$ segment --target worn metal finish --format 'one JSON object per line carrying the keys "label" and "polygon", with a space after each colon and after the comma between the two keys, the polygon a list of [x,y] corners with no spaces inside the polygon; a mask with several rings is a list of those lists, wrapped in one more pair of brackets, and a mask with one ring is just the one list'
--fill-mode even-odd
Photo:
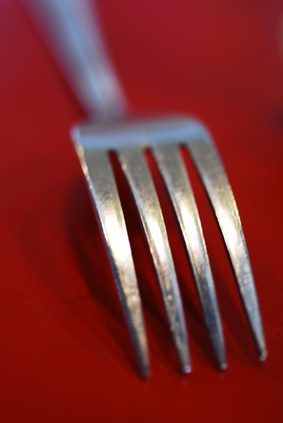
{"label": "worn metal finish", "polygon": [[213,207],[229,253],[241,295],[258,349],[260,358],[264,360],[267,354],[257,296],[246,245],[236,204],[224,169],[209,133],[205,127],[197,120],[182,116],[167,116],[137,120],[127,120],[125,114],[125,99],[105,49],[97,20],[92,14],[89,0],[25,0],[33,5],[33,9],[44,25],[51,45],[70,83],[86,111],[99,117],[98,121],[79,125],[72,129],[72,136],[89,188],[107,250],[142,373],[149,375],[148,354],[140,298],[132,256],[124,218],[116,185],[108,155],[109,151],[116,151],[132,191],[142,222],[151,252],[178,355],[184,372],[190,371],[190,363],[182,304],[165,227],[157,195],[143,153],[143,148],[151,148],[159,167],[173,205],[192,267],[207,326],[220,368],[226,368],[225,347],[215,291],[204,239],[198,213],[191,186],[178,151],[180,145],[185,145],[197,168]]}
{"label": "worn metal finish", "polygon": [[88,185],[93,203],[112,268],[123,309],[139,362],[141,372],[145,377],[149,375],[149,363],[148,352],[140,295],[129,241],[122,209],[113,173],[107,152],[84,149],[78,146],[77,151]]}
{"label": "worn metal finish", "polygon": [[196,138],[188,141],[186,146],[196,166],[211,202],[220,228],[229,254],[238,286],[248,319],[254,336],[261,360],[265,360],[267,356],[267,352],[256,290],[249,257],[245,239],[235,199],[225,171],[218,153],[210,138]]}
{"label": "worn metal finish", "polygon": [[223,333],[214,284],[198,211],[191,185],[182,160],[179,149],[179,145],[171,144],[165,145],[160,145],[153,147],[153,152],[164,181],[174,209],[181,231],[191,265],[197,289],[203,310],[206,324],[216,356],[219,367],[222,369],[226,369],[226,356]]}
{"label": "worn metal finish", "polygon": [[157,276],[170,328],[175,344],[183,372],[187,373],[191,370],[185,321],[182,302],[168,239],[164,221],[156,191],[142,150],[138,148],[130,148],[117,149],[117,154],[123,170],[127,179],[133,195],[141,220],[151,253]]}

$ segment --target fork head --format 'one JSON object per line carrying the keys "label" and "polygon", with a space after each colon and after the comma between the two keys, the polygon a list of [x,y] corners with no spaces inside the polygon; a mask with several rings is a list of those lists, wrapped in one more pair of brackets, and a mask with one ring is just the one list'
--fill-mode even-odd
{"label": "fork head", "polygon": [[72,130],[72,136],[89,188],[94,207],[113,271],[115,280],[142,374],[147,376],[150,368],[140,295],[123,212],[109,157],[109,152],[114,152],[117,156],[133,195],[152,257],[170,328],[182,370],[186,373],[191,370],[191,365],[183,306],[165,225],[157,193],[144,154],[144,149],[151,149],[167,190],[182,236],[203,311],[205,321],[218,364],[221,369],[226,369],[226,358],[224,338],[212,274],[200,220],[191,184],[180,153],[180,145],[184,146],[190,155],[199,174],[213,208],[228,251],[241,297],[257,347],[260,359],[264,360],[267,355],[257,296],[247,249],[235,200],[226,174],[211,137],[206,128],[197,120],[181,116],[168,116],[160,118],[80,124]]}

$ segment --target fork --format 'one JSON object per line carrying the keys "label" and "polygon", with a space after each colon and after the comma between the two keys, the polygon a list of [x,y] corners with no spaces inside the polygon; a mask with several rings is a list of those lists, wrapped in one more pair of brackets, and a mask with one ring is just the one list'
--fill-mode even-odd
{"label": "fork", "polygon": [[68,80],[86,112],[96,119],[85,123],[80,123],[70,131],[89,189],[91,198],[111,265],[122,306],[142,375],[146,377],[150,374],[149,356],[139,288],[123,211],[109,155],[114,152],[126,177],[140,217],[152,258],[172,336],[182,371],[187,374],[192,369],[183,306],[165,225],[157,193],[144,153],[147,148],[152,152],[165,185],[178,222],[193,275],[211,342],[219,368],[223,370],[227,367],[225,345],[222,326],[211,268],[196,203],[191,185],[180,150],[181,145],[187,150],[195,165],[215,213],[228,252],[244,307],[261,361],[266,359],[267,353],[256,290],[246,244],[237,207],[226,173],[209,131],[200,121],[183,115],[174,115],[152,118],[130,118],[127,112],[126,102],[118,80],[106,51],[95,11],[88,0],[30,0],[31,9],[38,19]]}

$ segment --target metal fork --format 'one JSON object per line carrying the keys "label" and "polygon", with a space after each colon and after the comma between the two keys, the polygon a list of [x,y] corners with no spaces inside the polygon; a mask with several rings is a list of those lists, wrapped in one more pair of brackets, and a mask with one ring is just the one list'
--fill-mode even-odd
{"label": "metal fork", "polygon": [[150,149],[155,159],[167,190],[180,228],[202,307],[205,321],[219,367],[223,369],[227,367],[224,338],[212,274],[196,202],[180,151],[181,144],[187,149],[196,167],[212,205],[229,254],[242,300],[261,360],[266,358],[267,352],[256,291],[246,244],[235,200],[223,166],[210,134],[203,124],[196,120],[185,116],[168,116],[135,120],[127,118],[125,100],[116,75],[109,60],[100,32],[98,19],[88,0],[32,0],[33,10],[37,13],[65,74],[83,106],[90,116],[95,115],[96,120],[81,124],[72,129],[71,134],[87,183],[115,278],[117,287],[142,374],[147,377],[150,372],[147,342],[139,289],[123,212],[109,156],[109,152],[115,152],[131,189],[151,253],[169,324],[183,373],[190,373],[191,365],[183,306],[162,212],[153,180],[144,155],[144,149]]}

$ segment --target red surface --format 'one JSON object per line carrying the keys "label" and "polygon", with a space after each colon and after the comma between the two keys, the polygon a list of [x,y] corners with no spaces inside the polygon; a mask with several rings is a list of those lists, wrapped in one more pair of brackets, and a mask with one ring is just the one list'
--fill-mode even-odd
{"label": "red surface", "polygon": [[153,377],[148,381],[140,380],[135,369],[135,362],[109,270],[78,162],[68,136],[70,125],[82,118],[83,113],[41,40],[16,0],[0,0],[0,53],[0,126],[2,147],[0,159],[1,189],[0,220],[1,281],[0,285],[1,335],[0,360],[0,413],[2,422],[112,421],[135,422],[211,421],[215,418],[225,421],[281,422],[283,418],[283,335],[282,243],[283,75],[283,5],[281,1],[155,1],[106,0],[99,2],[100,9],[111,52],[119,71],[129,99],[141,111],[172,110],[195,114],[205,121],[213,132],[227,168],[238,203],[253,265],[261,304],[269,350],[269,360],[263,365],[258,362],[222,243],[202,191],[196,187],[221,308],[228,350],[229,368],[223,375],[216,370],[188,267],[175,223],[166,207],[166,219],[185,303],[194,368],[189,378],[180,375],[160,302],[156,288],[148,253],[126,189],[124,195],[135,257],[142,287],[152,362]]}

